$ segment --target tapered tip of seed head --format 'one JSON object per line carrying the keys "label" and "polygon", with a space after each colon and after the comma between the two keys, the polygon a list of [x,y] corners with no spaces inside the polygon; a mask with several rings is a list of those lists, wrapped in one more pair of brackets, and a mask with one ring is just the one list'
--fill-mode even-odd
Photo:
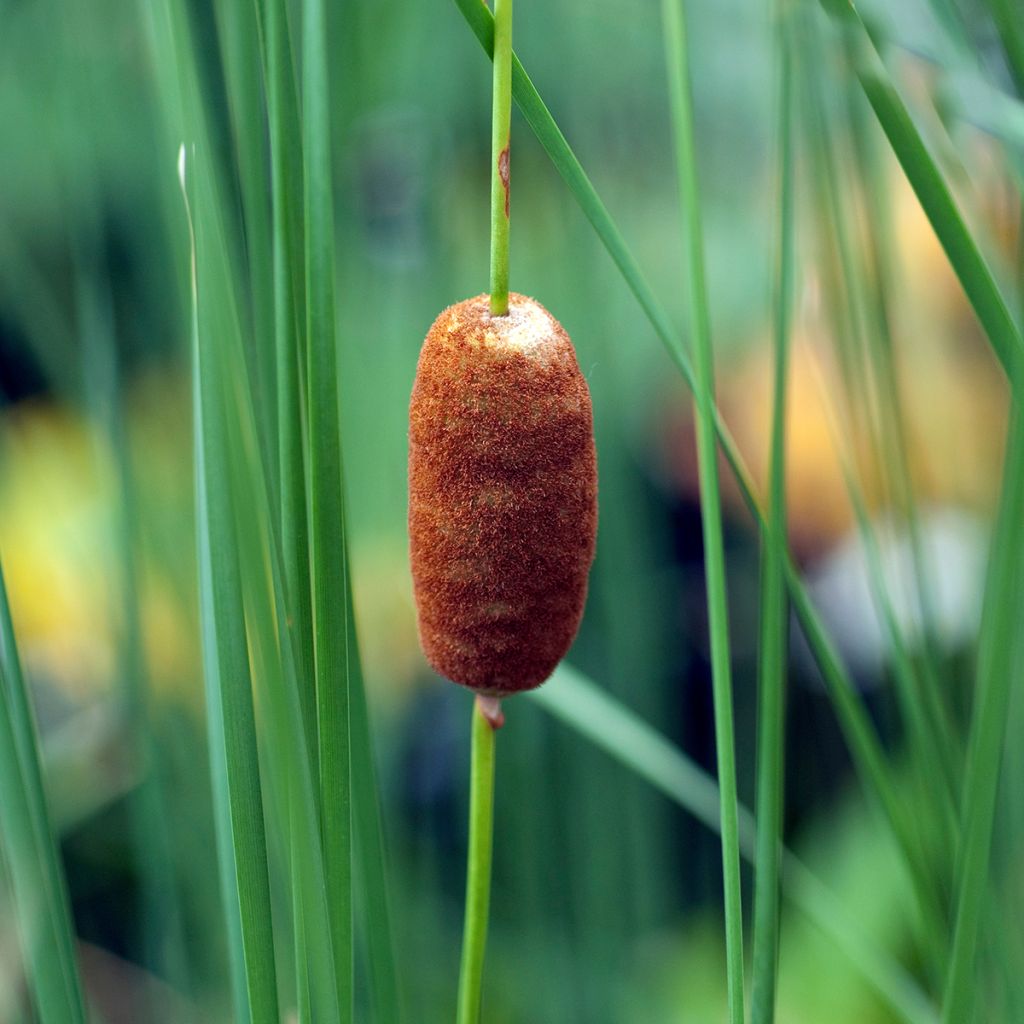
{"label": "tapered tip of seed head", "polygon": [[536,687],[549,676],[572,643],[582,615],[595,544],[597,479],[590,397],[567,333],[542,305],[522,295],[510,293],[508,315],[492,316],[486,294],[445,309],[432,326],[422,348],[410,407],[409,516],[411,564],[421,644],[428,659],[439,673],[484,695],[502,696]]}

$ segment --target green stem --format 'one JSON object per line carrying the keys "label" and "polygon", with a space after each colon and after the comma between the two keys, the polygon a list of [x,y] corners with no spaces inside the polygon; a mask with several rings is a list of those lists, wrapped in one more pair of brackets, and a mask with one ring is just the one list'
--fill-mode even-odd
{"label": "green stem", "polygon": [[780,65],[779,72],[779,201],[780,211],[775,304],[775,372],[771,446],[770,509],[762,556],[762,598],[759,675],[756,862],[755,871],[751,1013],[752,1024],[770,1024],[774,1021],[778,963],[780,870],[783,810],[785,697],[788,617],[785,576],[786,524],[785,479],[785,436],[786,380],[789,357],[794,267],[794,174],[792,144],[791,67],[787,26],[779,25]]}
{"label": "green stem", "polygon": [[1017,634],[1020,609],[1024,600],[1024,551],[1019,540],[1019,524],[1024,516],[1024,421],[1019,386],[1014,390],[998,520],[991,552],[980,642],[962,808],[962,834],[958,850],[955,924],[942,1010],[942,1024],[957,1024],[987,1017],[973,1014],[977,990],[975,970],[985,902],[991,896],[988,875],[1008,715],[1013,688],[1024,682],[1024,647]]}
{"label": "green stem", "polygon": [[320,776],[320,814],[327,902],[341,1022],[350,1024],[354,1015],[354,982],[350,720],[350,686],[352,663],[346,620],[350,613],[343,464],[338,383],[335,294],[335,260],[327,10],[324,0],[303,0],[303,117],[307,365],[309,445],[310,572]]}
{"label": "green stem", "polygon": [[694,362],[698,460],[710,640],[716,749],[721,801],[722,845],[729,1017],[731,1024],[744,1024],[744,976],[740,866],[731,673],[723,531],[718,476],[714,371],[709,307],[705,277],[704,253],[685,22],[681,0],[665,0],[662,7],[681,204],[685,222]]}
{"label": "green stem", "polygon": [[474,702],[473,717],[470,792],[470,825],[463,946],[460,969],[457,1024],[476,1024],[480,1014],[483,965],[487,932],[492,853],[495,733],[502,723],[500,708],[496,701],[478,696]]}
{"label": "green stem", "polygon": [[494,50],[493,73],[491,220],[490,279],[490,310],[492,315],[506,315],[508,311],[509,269],[510,149],[512,26],[512,0],[494,0]]}

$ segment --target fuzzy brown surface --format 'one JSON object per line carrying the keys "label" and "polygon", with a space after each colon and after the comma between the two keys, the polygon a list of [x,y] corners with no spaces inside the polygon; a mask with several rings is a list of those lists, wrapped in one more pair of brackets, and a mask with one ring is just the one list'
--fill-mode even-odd
{"label": "fuzzy brown surface", "polygon": [[568,335],[549,313],[530,299],[511,292],[509,317],[491,317],[487,294],[447,308],[432,325],[421,351],[410,407],[409,516],[411,564],[421,643],[428,659],[439,673],[480,693],[501,696],[536,687],[549,676],[574,639],[583,611],[597,527],[597,477],[590,395]]}

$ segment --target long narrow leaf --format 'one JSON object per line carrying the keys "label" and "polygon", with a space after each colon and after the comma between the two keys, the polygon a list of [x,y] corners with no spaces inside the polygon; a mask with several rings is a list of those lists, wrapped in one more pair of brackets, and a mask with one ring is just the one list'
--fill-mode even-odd
{"label": "long narrow leaf", "polygon": [[[657,732],[573,667],[563,663],[544,686],[530,693],[530,698],[573,730],[582,735],[717,833],[720,829],[718,786],[712,777]],[[859,934],[855,925],[846,918],[836,899],[794,855],[784,851],[782,884],[787,897],[846,953],[850,961],[900,1018],[908,1024],[936,1024],[936,1011],[906,971],[879,951],[876,944]],[[740,805],[738,818],[741,853],[752,862],[756,855],[756,828],[752,814]]]}
{"label": "long narrow leaf", "polygon": [[311,521],[310,526],[320,778],[321,823],[328,896],[342,1024],[352,1021],[353,984],[352,839],[350,734],[350,657],[348,634],[349,597],[339,415],[335,321],[334,243],[326,18],[324,0],[305,0],[303,7],[303,115],[305,170],[306,305],[308,356]]}
{"label": "long narrow leaf", "polygon": [[977,682],[968,753],[962,813],[962,839],[958,854],[956,921],[943,1005],[943,1023],[950,1024],[971,1020],[974,995],[973,971],[981,917],[988,891],[988,867],[1007,718],[1012,688],[1024,685],[1024,646],[1020,634],[1020,610],[1024,605],[1024,547],[1020,535],[1020,525],[1024,520],[1024,419],[1019,396],[1015,394],[1004,468],[1004,480],[997,527],[992,549],[977,669]]}
{"label": "long narrow leaf", "polygon": [[791,58],[789,36],[784,13],[776,13],[781,21],[776,29],[779,49],[778,123],[779,127],[779,226],[774,303],[775,370],[770,465],[770,502],[767,537],[762,546],[762,580],[758,685],[757,840],[755,870],[751,1004],[751,1024],[770,1024],[774,1019],[779,953],[779,883],[783,817],[785,690],[789,607],[785,587],[785,549],[787,533],[785,491],[785,427],[794,270],[794,206],[795,178],[792,141]]}
{"label": "long narrow leaf", "polygon": [[86,1017],[74,953],[74,936],[64,879],[49,819],[39,758],[37,733],[18,654],[3,575],[0,568],[0,846],[11,877],[17,921],[32,994],[42,1020],[56,1024],[85,1024]]}
{"label": "long narrow leaf", "polygon": [[1024,342],[992,272],[968,228],[937,163],[927,147],[889,75],[855,6],[842,0],[821,0],[826,10],[853,33],[856,45],[854,68],[861,86],[948,258],[989,340],[1007,375],[1012,374],[1014,355],[1024,349]]}
{"label": "long narrow leaf", "polygon": [[[200,577],[200,606],[204,628],[204,678],[217,713],[210,726],[222,730],[211,745],[211,757],[224,756],[229,821],[223,825],[231,836],[249,1014],[236,1007],[241,1018],[270,1024],[279,1018],[267,858],[252,689],[229,477],[231,459],[225,421],[223,367],[217,345],[225,327],[217,286],[224,284],[205,270],[213,217],[210,185],[197,160],[195,200],[193,278],[195,313],[193,321],[194,399]],[[199,282],[211,282],[211,296]]]}
{"label": "long narrow leaf", "polygon": [[[305,295],[302,178],[302,141],[286,0],[266,0],[264,7],[265,43],[265,70],[271,158],[274,327],[280,502],[279,523],[292,645],[297,658],[296,676],[312,778],[319,778],[307,501],[307,464],[302,428],[305,416],[300,366],[305,357],[304,316],[300,315],[301,298]],[[312,1018],[309,967],[299,861],[302,827],[296,808],[291,813],[293,927],[295,939],[295,966],[299,1024],[310,1024]]]}
{"label": "long narrow leaf", "polygon": [[354,608],[350,592],[347,628],[351,652],[351,736],[353,764],[357,766],[352,778],[352,801],[356,859],[363,904],[363,916],[376,1018],[385,1024],[398,1024],[402,1017],[387,881],[387,859],[382,818],[377,796],[376,776],[369,715],[357,639]]}
{"label": "long narrow leaf", "polygon": [[690,327],[694,342],[696,430],[712,677],[716,748],[721,808],[728,1003],[732,1024],[743,1024],[745,1014],[742,905],[738,833],[734,722],[724,547],[715,426],[714,365],[706,277],[687,40],[682,0],[663,0],[662,19],[665,32],[671,111],[686,245],[689,292]]}

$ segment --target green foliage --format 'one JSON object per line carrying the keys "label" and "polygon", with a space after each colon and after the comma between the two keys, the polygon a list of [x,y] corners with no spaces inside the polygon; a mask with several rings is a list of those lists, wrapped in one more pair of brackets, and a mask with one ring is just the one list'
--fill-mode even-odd
{"label": "green foliage", "polygon": [[[1022,442],[1017,366],[1021,340],[1007,235],[1019,234],[1021,38],[1011,4],[778,4],[769,17],[743,3],[685,4],[667,0],[662,13],[642,5],[521,11],[511,69],[517,182],[514,285],[548,304],[571,331],[594,396],[601,465],[601,532],[588,612],[572,661],[531,698],[509,703],[498,772],[486,1005],[495,1020],[636,1021],[742,1015],[746,988],[752,1021],[823,1019],[932,1024],[1021,1018],[1021,758],[1012,742],[1021,725]],[[94,488],[49,533],[51,558],[97,581],[88,598],[113,625],[108,685],[74,691],[39,658],[38,607],[69,615],[51,578],[25,569],[8,505],[37,485],[15,458],[20,406],[3,418],[0,530],[16,619],[25,600],[24,673],[0,586],[0,858],[3,868],[0,1013],[63,1024],[106,1014],[94,951],[108,943],[93,898],[125,926],[125,1013],[144,1020],[342,1021],[449,1020],[456,1004],[465,750],[449,738],[456,703],[413,667],[403,537],[406,404],[419,337],[440,307],[484,286],[486,263],[488,69],[470,56],[470,34],[493,50],[493,16],[480,0],[440,6],[167,0],[70,16],[44,1],[10,8],[0,44],[0,124],[9,157],[0,214],[0,345],[41,377],[37,400],[85,423]],[[947,572],[925,538],[927,504],[943,497],[915,453],[946,458],[919,407],[931,381],[907,380],[906,356],[954,339],[972,367],[1002,367],[971,409],[1009,401],[1011,411],[977,647],[949,654],[937,591]],[[787,502],[786,477],[799,460],[799,393],[789,380],[806,353],[839,369],[822,375],[838,467],[884,649],[885,673],[863,687],[788,541],[807,510]],[[698,603],[682,595],[665,492],[681,473],[675,376],[694,396],[704,548]],[[761,459],[734,425],[727,383],[754,342],[773,336],[771,367],[770,422]],[[922,210],[961,291],[926,311],[906,234],[906,206]],[[715,696],[716,743],[704,745],[692,693],[702,681]],[[894,585],[886,530],[908,537],[907,586]],[[723,950],[719,862],[690,817],[720,834],[725,883]],[[824,684],[819,694],[796,679],[805,645]],[[173,170],[180,145],[193,238]],[[753,868],[745,923],[740,858]],[[101,719],[100,741],[81,726],[86,710]],[[848,758],[860,789],[842,792]],[[38,516],[62,504],[41,490]],[[791,613],[803,635],[788,652]]]}

